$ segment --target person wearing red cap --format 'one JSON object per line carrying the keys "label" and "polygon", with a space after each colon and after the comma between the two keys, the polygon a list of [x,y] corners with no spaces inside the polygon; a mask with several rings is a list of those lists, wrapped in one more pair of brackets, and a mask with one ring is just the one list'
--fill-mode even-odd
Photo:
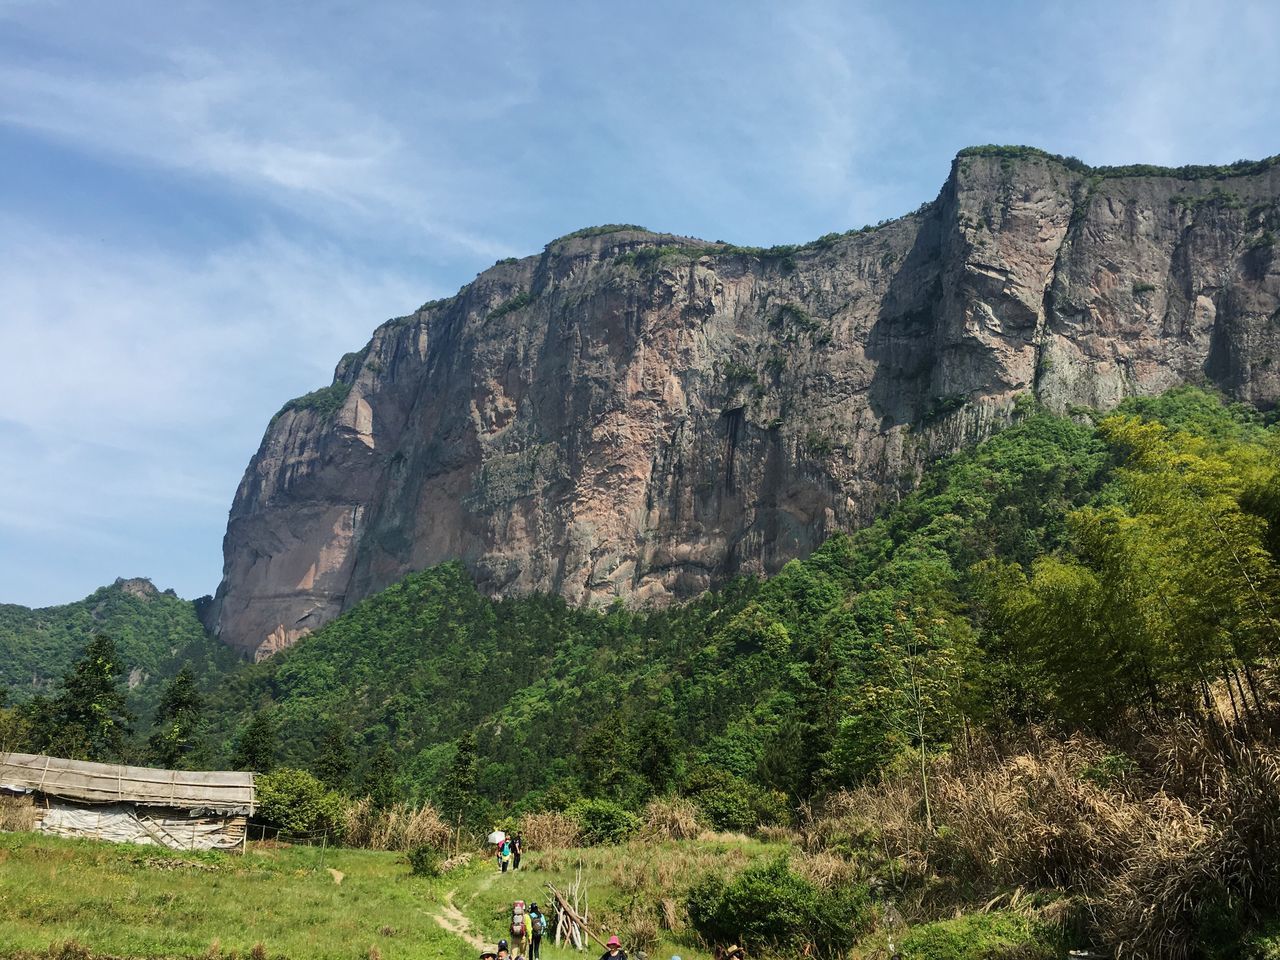
{"label": "person wearing red cap", "polygon": [[606,945],[608,950],[601,956],[600,960],[626,960],[627,956],[620,943],[619,939],[616,935],[610,937]]}

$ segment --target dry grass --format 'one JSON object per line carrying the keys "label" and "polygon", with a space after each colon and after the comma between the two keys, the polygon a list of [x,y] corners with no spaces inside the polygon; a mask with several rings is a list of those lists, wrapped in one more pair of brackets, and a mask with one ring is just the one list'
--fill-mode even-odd
{"label": "dry grass", "polygon": [[799,846],[802,842],[802,837],[799,831],[791,827],[776,825],[767,825],[757,828],[756,835],[759,839],[767,843],[794,846]]}
{"label": "dry grass", "polygon": [[679,931],[683,926],[686,919],[684,908],[682,903],[676,899],[668,896],[660,899],[658,903],[658,911],[659,923],[662,929],[668,931]]}
{"label": "dry grass", "polygon": [[619,936],[628,952],[642,956],[652,954],[658,945],[660,937],[660,931],[657,919],[649,911],[633,910],[622,922]]}
{"label": "dry grass", "polygon": [[1105,744],[1087,738],[1033,743],[1010,755],[976,752],[966,761],[953,757],[936,758],[930,767],[930,797],[937,830],[925,828],[919,779],[904,775],[877,786],[838,794],[821,811],[808,811],[800,823],[805,854],[795,858],[794,868],[823,887],[856,876],[857,861],[824,855],[823,850],[860,851],[863,857],[881,856],[874,872],[894,877],[908,893],[899,903],[917,919],[938,918],[974,904],[974,897],[1000,903],[1010,889],[1050,888],[1066,892],[1085,908],[1097,933],[1120,955],[1138,960],[1190,958],[1206,921],[1228,903],[1244,917],[1280,906],[1280,863],[1268,855],[1280,839],[1280,754],[1266,738],[1248,745],[1215,729],[1181,722],[1129,746],[1137,761],[1130,770]]}
{"label": "dry grass", "polygon": [[562,812],[549,811],[545,812],[525,814],[521,819],[519,829],[525,850],[554,851],[569,849],[578,846],[581,839],[579,826],[576,820]]}
{"label": "dry grass", "polygon": [[351,802],[345,811],[344,840],[348,845],[370,849],[402,851],[424,846],[445,850],[453,839],[453,830],[430,805],[415,807],[405,804],[397,804],[382,810],[375,809],[369,797]]}
{"label": "dry grass", "polygon": [[678,797],[654,798],[646,806],[641,815],[642,821],[641,836],[647,840],[656,841],[674,840],[678,841],[695,839],[702,833],[703,828],[696,805],[684,798]]}
{"label": "dry grass", "polygon": [[36,828],[37,818],[37,812],[29,797],[25,796],[16,797],[0,794],[0,831],[17,832],[27,832],[32,831]]}
{"label": "dry grass", "polygon": [[799,852],[791,858],[790,866],[793,871],[821,889],[832,890],[840,888],[861,878],[857,864],[849,858],[830,851],[825,850],[815,853]]}

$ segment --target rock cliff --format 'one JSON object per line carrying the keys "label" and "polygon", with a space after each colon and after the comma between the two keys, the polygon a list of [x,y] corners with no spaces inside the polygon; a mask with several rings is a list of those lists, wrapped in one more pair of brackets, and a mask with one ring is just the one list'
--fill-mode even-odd
{"label": "rock cliff", "polygon": [[911,485],[926,462],[996,431],[1032,396],[1054,409],[1112,406],[1125,397],[1201,381],[1266,408],[1280,395],[1280,273],[1272,233],[1280,229],[1280,164],[1268,161],[1222,169],[1092,169],[1026,148],[962,151],[937,199],[902,219],[793,248],[749,249],[626,228],[586,230],[550,243],[540,255],[498,263],[452,297],[380,326],[364,349],[341,359],[331,386],[290,403],[274,418],[236,493],[224,545],[226,568],[208,618],[224,641],[262,657],[282,648],[411,570],[458,557],[489,592],[556,591],[572,602],[659,602],[692,595],[737,573],[771,573],[839,529],[868,521],[881,503]]}

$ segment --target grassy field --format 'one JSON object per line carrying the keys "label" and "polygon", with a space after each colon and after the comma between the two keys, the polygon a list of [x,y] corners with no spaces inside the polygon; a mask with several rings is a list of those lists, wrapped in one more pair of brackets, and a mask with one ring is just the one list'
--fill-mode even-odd
{"label": "grassy field", "polygon": [[[654,915],[653,890],[677,891],[706,866],[739,864],[778,849],[740,838],[594,848],[529,855],[522,871],[500,874],[489,859],[478,860],[439,879],[412,878],[401,854],[360,850],[251,845],[247,854],[189,853],[11,833],[0,835],[0,955],[58,956],[66,943],[95,956],[136,958],[235,957],[410,960],[474,958],[481,941],[491,947],[507,933],[513,899],[549,904],[548,881],[565,890],[581,872],[589,897],[591,925],[602,937],[631,933],[628,918],[639,912]],[[708,956],[686,933],[663,931],[654,958],[678,953],[687,960],[703,960]],[[543,950],[548,960],[583,956],[568,948],[556,950],[548,937]]]}
{"label": "grassy field", "polygon": [[[433,917],[447,889],[447,881],[414,878],[398,854],[352,850],[327,850],[302,847],[265,848],[251,846],[247,855],[170,853],[159,849],[57,839],[31,834],[0,834],[0,957],[27,951],[39,955],[69,941],[100,955],[139,958],[220,957],[415,960],[420,957],[459,960],[477,955],[464,941],[442,929]],[[342,873],[340,884],[329,869]]]}
{"label": "grassy field", "polygon": [[[188,957],[203,960],[465,960],[506,935],[513,899],[549,905],[548,881],[564,891],[580,873],[589,895],[591,926],[602,938],[616,933],[630,945],[647,918],[653,960],[678,954],[686,960],[710,960],[688,929],[660,930],[665,901],[676,918],[681,893],[707,869],[729,870],[785,851],[787,847],[731,835],[705,835],[697,841],[634,842],[623,845],[529,854],[522,871],[499,874],[491,860],[481,858],[438,879],[413,878],[402,854],[373,851],[251,845],[246,855],[183,852],[0,832],[0,957],[36,960],[174,960]],[[976,960],[993,956],[1058,957],[1044,932],[1022,915],[992,913],[923,925],[895,937],[907,955],[918,960]],[[855,958],[885,957],[886,933],[877,930],[852,950]],[[554,947],[544,942],[544,960],[577,960],[600,955],[594,944],[586,954]]]}
{"label": "grassy field", "polygon": [[[720,839],[656,842],[635,841],[619,847],[599,847],[529,854],[519,872],[499,874],[491,861],[475,865],[449,883],[455,905],[468,917],[473,931],[490,944],[507,932],[513,899],[537,902],[545,908],[551,901],[546,884],[551,883],[564,893],[581,872],[584,889],[589,890],[589,924],[602,939],[617,933],[625,943],[634,943],[635,916],[653,916],[655,928],[665,894],[674,910],[676,901],[695,878],[710,868],[729,869],[781,852],[784,848],[735,835]],[[659,943],[648,954],[655,959],[678,954],[685,960],[701,960],[710,956],[687,930],[670,931],[655,929]],[[547,960],[566,960],[583,956],[572,950],[549,948],[546,940],[543,951]]]}

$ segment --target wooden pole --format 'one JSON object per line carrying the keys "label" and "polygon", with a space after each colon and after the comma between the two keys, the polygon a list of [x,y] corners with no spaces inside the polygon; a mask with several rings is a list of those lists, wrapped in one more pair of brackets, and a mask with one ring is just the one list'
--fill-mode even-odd
{"label": "wooden pole", "polygon": [[601,946],[607,950],[607,944],[589,928],[580,915],[570,907],[567,901],[553,885],[548,883],[548,888],[558,903],[574,922],[578,924],[587,935]]}

